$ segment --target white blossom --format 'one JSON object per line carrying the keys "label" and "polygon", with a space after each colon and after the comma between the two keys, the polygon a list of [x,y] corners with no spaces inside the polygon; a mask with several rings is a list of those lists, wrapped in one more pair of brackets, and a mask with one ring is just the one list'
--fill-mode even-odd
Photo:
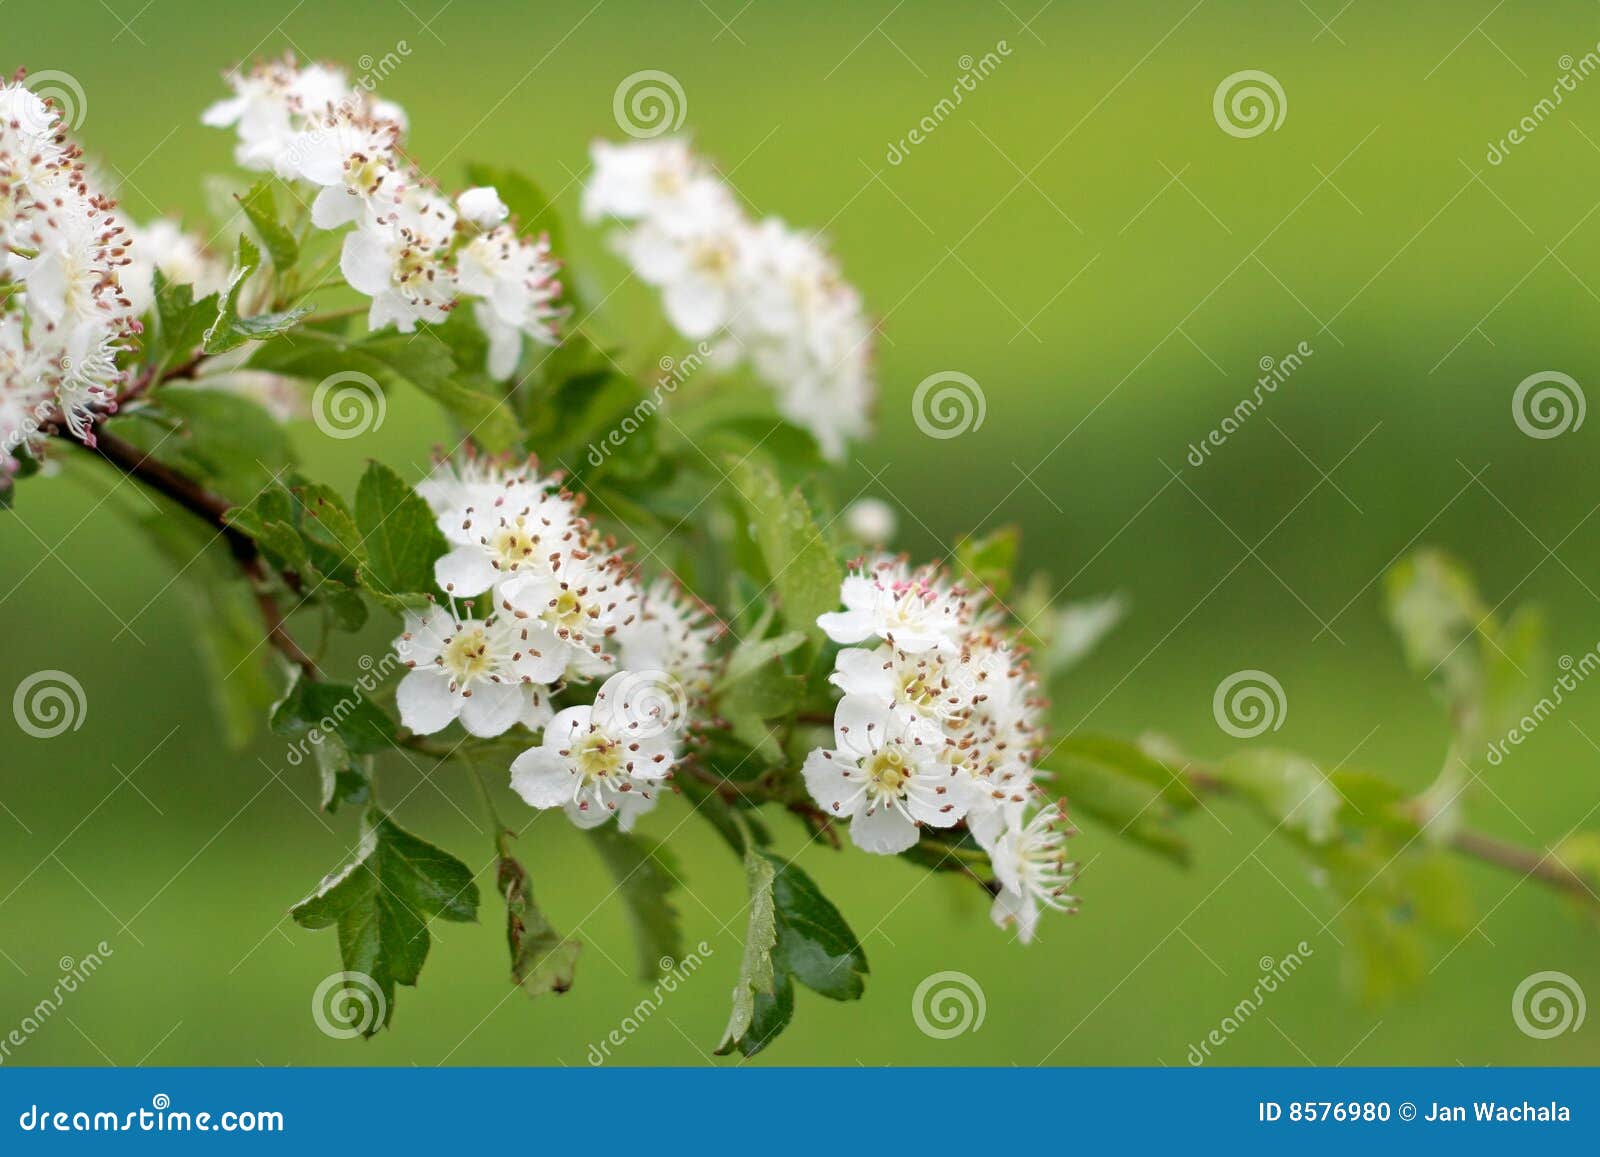
{"label": "white blossom", "polygon": [[968,608],[964,594],[929,571],[911,571],[903,561],[880,558],[861,563],[853,574],[846,577],[840,590],[844,611],[825,613],[817,623],[834,642],[853,645],[875,637],[892,643],[901,650],[912,654],[934,649],[957,649],[957,640],[967,620]]}
{"label": "white blossom", "polygon": [[971,802],[971,778],[938,758],[946,741],[937,727],[925,719],[862,696],[847,696],[838,706],[835,719],[835,748],[812,750],[801,769],[808,790],[826,812],[850,822],[851,839],[865,851],[886,854],[902,852],[918,841],[918,823],[947,828],[962,820]]}
{"label": "white blossom", "polygon": [[620,830],[629,831],[638,816],[654,807],[659,790],[677,760],[676,737],[672,730],[642,736],[629,727],[628,713],[611,701],[622,694],[630,673],[613,675],[600,689],[593,706],[574,706],[561,711],[545,728],[542,744],[519,755],[511,765],[511,786],[530,806],[541,809],[562,807],[574,824],[585,828],[597,826],[616,813]]}
{"label": "white blossom", "polygon": [[508,617],[492,616],[484,620],[458,617],[439,606],[422,614],[406,613],[406,631],[394,641],[395,652],[411,669],[399,685],[396,702],[404,725],[419,734],[433,734],[459,719],[469,734],[487,738],[501,734],[518,723],[535,729],[551,718],[548,685],[558,679],[566,662],[547,634]]}
{"label": "white blossom", "polygon": [[1035,934],[1041,909],[1068,912],[1075,911],[1076,898],[1067,892],[1075,876],[1076,865],[1066,860],[1066,841],[1072,830],[1058,804],[1040,809],[1031,819],[1004,832],[997,840],[990,857],[1000,888],[991,907],[992,918],[999,927],[1015,926],[1020,941],[1030,944]]}

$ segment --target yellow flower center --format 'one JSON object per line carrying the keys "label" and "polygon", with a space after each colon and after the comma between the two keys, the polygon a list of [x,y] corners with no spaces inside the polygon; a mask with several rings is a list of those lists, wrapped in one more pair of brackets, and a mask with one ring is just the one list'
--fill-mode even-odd
{"label": "yellow flower center", "polygon": [[864,770],[872,787],[879,796],[900,796],[904,785],[911,778],[911,771],[902,753],[896,748],[884,748],[867,759]]}
{"label": "yellow flower center", "polygon": [[518,517],[515,521],[501,526],[492,536],[489,545],[501,570],[514,571],[523,563],[533,558],[537,547],[537,540],[524,524],[524,518]]}
{"label": "yellow flower center", "polygon": [[490,672],[492,665],[486,633],[481,627],[470,627],[460,631],[451,638],[444,648],[441,657],[442,664],[458,683],[467,683]]}
{"label": "yellow flower center", "polygon": [[586,783],[616,775],[620,771],[623,761],[622,745],[596,732],[591,732],[577,741],[571,752],[571,758]]}

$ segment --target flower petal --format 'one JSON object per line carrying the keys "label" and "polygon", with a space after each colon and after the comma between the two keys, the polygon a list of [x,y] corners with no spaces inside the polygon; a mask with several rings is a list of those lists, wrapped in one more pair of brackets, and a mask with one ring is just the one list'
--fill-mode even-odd
{"label": "flower petal", "polygon": [[864,811],[853,819],[850,826],[851,839],[863,850],[877,854],[897,854],[915,845],[918,839],[918,830],[911,820],[898,810],[882,806]]}
{"label": "flower petal", "polygon": [[577,771],[550,745],[526,750],[511,763],[511,786],[524,801],[533,807],[542,809],[570,804]]}
{"label": "flower petal", "polygon": [[436,667],[424,667],[410,672],[401,681],[397,689],[396,704],[401,716],[402,724],[417,734],[432,734],[443,729],[456,719],[461,707],[460,695],[450,691],[450,676]]}

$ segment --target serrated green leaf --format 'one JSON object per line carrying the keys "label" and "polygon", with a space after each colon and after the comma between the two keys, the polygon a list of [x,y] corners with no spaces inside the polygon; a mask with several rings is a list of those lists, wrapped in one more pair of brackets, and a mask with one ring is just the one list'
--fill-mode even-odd
{"label": "serrated green leaf", "polygon": [[223,391],[167,385],[151,393],[152,407],[113,420],[112,430],[234,502],[247,503],[293,463],[294,456],[283,428],[264,408],[249,399]]}
{"label": "serrated green leaf", "polygon": [[747,512],[750,533],[761,553],[772,590],[776,591],[786,626],[820,640],[817,617],[838,608],[842,570],[825,535],[817,526],[799,490],[785,491],[772,473],[752,460],[730,463],[730,476]]}
{"label": "serrated green leaf", "polygon": [[863,995],[868,966],[864,950],[838,910],[820,891],[808,875],[796,865],[763,852],[775,867],[773,891],[778,930],[774,959],[783,970],[819,994],[838,1001],[858,999]]}
{"label": "serrated green leaf", "polygon": [[363,475],[356,493],[356,522],[365,540],[369,558],[361,576],[364,584],[388,595],[427,592],[434,588],[434,562],[449,549],[426,502],[393,469],[372,461]]}
{"label": "serrated green leaf", "polygon": [[621,831],[612,823],[589,829],[588,835],[613,876],[627,911],[636,942],[638,975],[646,981],[672,968],[682,955],[682,931],[678,913],[672,902],[671,893],[677,878],[677,867],[665,848]]}
{"label": "serrated green leaf", "polygon": [[766,1044],[764,1037],[749,1042],[754,1047],[746,1048],[757,1013],[757,1001],[760,996],[772,997],[775,993],[775,978],[772,954],[777,942],[776,912],[773,889],[776,872],[773,860],[752,849],[747,849],[744,860],[750,901],[745,942],[739,977],[734,988],[731,1015],[716,1055],[726,1055],[737,1047],[748,1056]]}
{"label": "serrated green leaf", "polygon": [[191,356],[203,343],[206,331],[217,314],[217,299],[215,293],[196,302],[191,285],[171,282],[157,269],[154,274],[156,333],[146,344],[146,356],[157,374]]}
{"label": "serrated green leaf", "polygon": [[475,922],[479,898],[471,870],[455,857],[399,828],[376,807],[364,814],[362,837],[354,860],[323,880],[317,889],[290,910],[294,921],[309,929],[337,927],[344,970],[369,976],[384,995],[383,1015],[364,1025],[364,1035],[372,1036],[392,1018],[396,984],[415,985],[431,944],[426,922],[435,917],[458,922]]}
{"label": "serrated green leaf", "polygon": [[293,267],[298,258],[299,246],[293,234],[280,220],[273,189],[274,182],[270,177],[256,183],[243,195],[238,198],[241,207],[254,228],[274,267],[280,274]]}
{"label": "serrated green leaf", "polygon": [[337,735],[348,752],[359,755],[386,752],[395,746],[396,727],[392,719],[369,700],[361,690],[352,685],[314,681],[303,677],[296,680],[282,700],[272,709],[271,726],[274,733],[295,739],[325,733]]}

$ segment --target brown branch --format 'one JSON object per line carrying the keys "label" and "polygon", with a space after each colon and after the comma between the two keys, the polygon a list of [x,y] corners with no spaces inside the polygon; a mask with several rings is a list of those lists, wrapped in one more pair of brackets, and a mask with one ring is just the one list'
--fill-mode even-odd
{"label": "brown branch", "polygon": [[1580,899],[1600,904],[1600,898],[1585,879],[1548,851],[1541,852],[1504,841],[1474,830],[1461,830],[1450,840],[1450,847],[1458,853],[1481,861],[1527,878],[1535,877],[1559,890],[1573,894]]}
{"label": "brown branch", "polygon": [[[286,628],[286,616],[269,586],[271,572],[254,539],[228,523],[225,516],[232,504],[125,440],[101,429],[95,431],[93,442],[74,442],[126,475],[163,494],[216,529],[226,541],[230,550],[249,580],[272,645],[309,678],[319,677],[314,660],[300,647]],[[292,590],[299,584],[292,575],[282,576]]]}

